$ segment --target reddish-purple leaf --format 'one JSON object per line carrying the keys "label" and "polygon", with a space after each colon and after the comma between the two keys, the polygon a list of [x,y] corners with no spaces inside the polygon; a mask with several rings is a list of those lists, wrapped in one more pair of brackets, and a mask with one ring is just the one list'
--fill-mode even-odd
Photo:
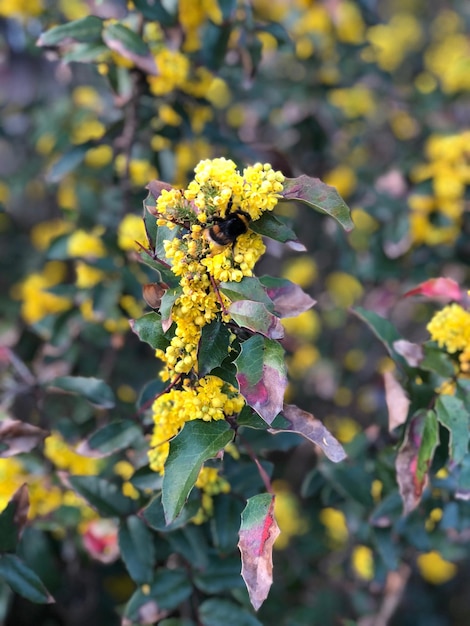
{"label": "reddish-purple leaf", "polygon": [[243,343],[241,352],[235,361],[240,392],[246,400],[247,404],[255,410],[267,423],[271,424],[274,419],[282,410],[284,394],[287,384],[286,368],[283,349],[277,341],[265,338],[260,335],[255,335]]}
{"label": "reddish-purple leaf", "polygon": [[346,231],[352,230],[354,226],[350,216],[350,212],[348,207],[335,188],[326,184],[319,179],[310,177],[305,174],[293,179],[289,178],[285,178],[283,191],[281,195],[284,200],[296,200],[306,204],[319,212],[329,215],[339,222]]}
{"label": "reddish-purple leaf", "polygon": [[4,458],[30,451],[45,439],[49,434],[40,428],[17,420],[7,418],[0,421],[0,457]]}
{"label": "reddish-purple leaf", "polygon": [[280,317],[295,317],[299,315],[314,306],[316,301],[303,291],[301,287],[290,281],[285,279],[273,279],[270,277],[262,280],[266,288],[266,292],[274,304],[275,313]]}
{"label": "reddish-purple leaf", "polygon": [[396,378],[393,372],[385,371],[383,375],[385,391],[385,397],[388,410],[388,414],[389,432],[391,432],[396,428],[406,422],[410,403],[410,401],[403,388]]}
{"label": "reddish-purple leaf", "polygon": [[302,410],[296,406],[285,404],[283,408],[282,414],[289,423],[289,426],[279,429],[269,429],[274,434],[281,432],[296,432],[317,445],[322,449],[326,457],[335,462],[339,462],[346,458],[346,453],[341,445],[331,434],[325,426],[310,413]]}
{"label": "reddish-purple leaf", "polygon": [[272,551],[273,545],[280,532],[279,528],[274,518],[274,495],[268,494],[260,494],[249,499],[241,517],[242,521],[240,529],[238,546],[241,552],[242,568],[241,573],[247,587],[251,603],[255,610],[259,609],[268,595],[272,582]]}
{"label": "reddish-purple leaf", "polygon": [[240,326],[259,333],[271,339],[281,339],[284,335],[284,329],[278,317],[269,312],[265,305],[259,302],[255,302],[250,300],[240,300],[232,303],[228,309],[228,312],[233,320]]}
{"label": "reddish-purple leaf", "polygon": [[464,298],[464,293],[456,281],[450,278],[444,277],[438,277],[423,282],[413,289],[406,292],[403,297],[407,297],[415,295],[422,295],[428,298],[435,299],[442,299],[460,301]]}

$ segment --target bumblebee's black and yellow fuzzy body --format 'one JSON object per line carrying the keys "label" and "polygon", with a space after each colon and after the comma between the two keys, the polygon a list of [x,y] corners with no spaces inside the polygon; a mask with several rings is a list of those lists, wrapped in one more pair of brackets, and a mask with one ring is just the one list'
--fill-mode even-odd
{"label": "bumblebee's black and yellow fuzzy body", "polygon": [[207,239],[216,245],[222,247],[234,244],[239,236],[247,232],[249,227],[250,217],[247,213],[241,210],[238,210],[230,213],[224,218],[215,218],[212,226],[206,229],[205,234]]}

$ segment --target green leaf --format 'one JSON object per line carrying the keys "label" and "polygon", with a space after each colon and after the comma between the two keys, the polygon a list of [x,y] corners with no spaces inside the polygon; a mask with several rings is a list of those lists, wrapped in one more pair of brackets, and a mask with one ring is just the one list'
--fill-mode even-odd
{"label": "green leaf", "polygon": [[283,220],[287,219],[271,214],[273,213],[264,212],[260,218],[250,224],[250,229],[261,235],[282,243],[288,243],[290,247],[298,251],[305,251],[306,249],[304,245],[299,241],[297,235],[286,221]]}
{"label": "green leaf", "polygon": [[102,58],[107,51],[107,47],[102,43],[84,43],[80,44],[78,43],[71,49],[63,52],[61,59],[65,63],[70,63],[74,62],[79,63],[90,63],[97,60],[100,56]]}
{"label": "green leaf", "polygon": [[41,34],[35,45],[42,47],[58,46],[58,44],[72,40],[77,42],[88,43],[95,43],[100,42],[103,23],[101,19],[95,16],[87,16],[87,17],[69,22],[65,24],[54,27]]}
{"label": "green leaf", "polygon": [[123,495],[117,486],[104,478],[96,476],[67,476],[62,479],[71,488],[84,498],[102,517],[117,517],[131,514],[135,508],[135,504],[133,500]]}
{"label": "green leaf", "polygon": [[350,214],[350,210],[335,188],[323,183],[320,179],[302,175],[294,179],[286,178],[283,184],[284,186],[281,195],[283,200],[295,200],[303,203],[321,213],[327,214],[332,217],[347,231],[351,231],[354,227]]}
{"label": "green leaf", "polygon": [[170,342],[169,338],[164,333],[162,326],[161,316],[155,312],[144,314],[141,318],[131,320],[130,325],[133,332],[139,337],[141,341],[148,343],[154,350],[159,349],[166,350]]}
{"label": "green leaf", "polygon": [[132,579],[139,585],[152,582],[156,558],[152,534],[144,523],[137,516],[131,516],[121,521],[119,530],[118,539],[121,556]]}
{"label": "green leaf", "polygon": [[363,307],[355,307],[352,311],[358,318],[365,322],[387,349],[391,357],[397,365],[408,371],[409,367],[406,361],[401,355],[397,353],[393,346],[394,341],[402,340],[401,336],[391,322],[383,318],[376,313],[362,308]]}
{"label": "green leaf", "polygon": [[449,442],[449,451],[451,459],[457,464],[461,464],[467,453],[470,434],[469,425],[469,414],[465,407],[463,402],[457,397],[448,395],[440,395],[437,401],[435,408],[438,422],[449,430],[450,435]]}
{"label": "green leaf", "polygon": [[200,507],[200,497],[192,498],[190,493],[189,499],[179,516],[171,524],[167,525],[165,520],[164,511],[162,503],[161,494],[158,494],[142,511],[142,517],[152,529],[162,532],[169,532],[182,527],[189,523],[194,515],[197,513]]}
{"label": "green leaf", "polygon": [[215,368],[220,366],[229,353],[230,339],[231,335],[226,325],[216,320],[202,327],[201,337],[199,343],[198,354],[199,372],[200,376],[205,376]]}
{"label": "green leaf", "polygon": [[4,554],[0,556],[0,578],[4,580],[15,592],[31,601],[36,603],[47,604],[54,603],[54,600],[36,574],[17,556],[13,554]]}
{"label": "green leaf", "polygon": [[286,368],[283,347],[276,341],[265,338],[260,335],[255,335],[243,343],[241,352],[235,361],[237,369],[237,380],[239,384],[240,391],[250,406],[270,425],[274,419],[282,410],[284,394],[287,384]]}
{"label": "green leaf", "polygon": [[[132,596],[126,606],[124,613],[125,623],[136,624],[152,624],[166,615],[168,611],[172,611],[182,604],[192,593],[193,587],[188,577],[189,573],[182,569],[171,569],[165,568],[158,571],[155,576],[149,590],[145,593],[139,588]],[[165,614],[161,613],[165,610]]]}
{"label": "green leaf", "polygon": [[267,294],[265,289],[259,279],[255,277],[245,277],[239,282],[222,282],[219,286],[220,291],[232,301],[249,300],[264,304],[269,311],[273,312],[273,303]]}
{"label": "green leaf", "polygon": [[134,63],[136,67],[151,75],[157,75],[157,68],[155,60],[147,45],[139,35],[120,22],[115,23],[110,23],[106,25],[103,31],[103,39],[108,48]]}
{"label": "green leaf", "polygon": [[246,609],[229,600],[216,598],[212,598],[203,602],[199,608],[199,622],[205,626],[262,626],[262,623],[252,614]]}
{"label": "green leaf", "polygon": [[[439,443],[439,433],[438,422],[436,414],[434,411],[427,411],[425,417],[422,432],[417,461],[416,477],[418,481],[422,481],[430,466],[433,458],[435,449]],[[467,442],[468,440],[468,433],[467,435]]]}
{"label": "green leaf", "polygon": [[137,10],[138,10],[149,20],[158,22],[163,26],[170,26],[175,24],[177,13],[172,14],[168,12],[161,1],[149,0],[134,0],[134,4]]}
{"label": "green leaf", "polygon": [[186,423],[183,429],[170,443],[170,449],[168,458],[165,464],[165,471],[162,490],[162,500],[166,520],[169,524],[179,515],[205,461],[216,456],[233,438],[233,432],[227,422],[221,421],[206,422],[201,420],[194,420]]}
{"label": "green leaf", "polygon": [[16,491],[8,503],[6,507],[0,514],[0,553],[7,552],[11,552],[15,551],[19,537],[26,523],[29,506],[28,486],[24,484]]}
{"label": "green leaf", "polygon": [[[211,523],[211,531],[214,544],[220,553],[225,554],[230,554],[237,542],[241,515],[243,508],[243,502],[232,494],[221,494],[214,500],[214,511]],[[240,579],[239,570],[239,561],[237,558],[238,566],[238,576]]]}
{"label": "green leaf", "polygon": [[178,286],[178,287],[171,288],[166,291],[161,300],[160,312],[163,325],[166,324],[171,318],[171,314],[173,306],[176,301],[182,293],[182,288]]}
{"label": "green leaf", "polygon": [[443,352],[438,346],[432,344],[426,343],[423,345],[424,357],[419,364],[419,367],[424,370],[434,372],[446,378],[452,377],[455,374],[454,365],[448,353]]}
{"label": "green leaf", "polygon": [[203,570],[208,566],[209,558],[209,547],[206,534],[204,528],[199,525],[191,524],[172,532],[167,535],[167,540],[169,544],[171,551],[182,556],[187,563],[190,563],[193,570]]}
{"label": "green leaf", "polygon": [[[240,575],[240,560],[239,556],[234,556],[223,558],[214,556],[209,562],[207,567],[203,570],[195,573],[194,582],[197,588],[208,595],[219,594],[225,591],[231,591],[237,588],[244,588],[243,580]],[[239,527],[239,516],[236,523]]]}
{"label": "green leaf", "polygon": [[82,162],[89,148],[93,146],[93,142],[86,142],[86,143],[76,146],[59,157],[50,167],[46,174],[46,180],[50,183],[58,183],[67,175],[71,172],[77,169],[77,168]]}
{"label": "green leaf", "polygon": [[129,448],[141,434],[140,428],[133,422],[129,420],[120,420],[108,424],[93,433],[76,448],[77,453],[84,456],[100,458],[108,456],[119,450]]}
{"label": "green leaf", "polygon": [[254,302],[250,300],[239,300],[232,303],[228,308],[228,312],[233,320],[241,327],[249,329],[253,332],[257,332],[271,339],[282,339],[284,336],[284,329],[278,317],[269,312],[265,305],[259,302]]}
{"label": "green leaf", "polygon": [[67,376],[54,378],[48,385],[48,388],[53,388],[60,389],[64,391],[82,396],[90,403],[100,408],[112,408],[115,404],[114,395],[110,387],[103,381],[99,379],[91,377]]}

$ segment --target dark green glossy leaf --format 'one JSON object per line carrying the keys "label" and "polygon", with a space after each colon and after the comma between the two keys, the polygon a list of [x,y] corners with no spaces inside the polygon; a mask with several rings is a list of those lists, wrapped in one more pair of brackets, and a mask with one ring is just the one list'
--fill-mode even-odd
{"label": "dark green glossy leaf", "polygon": [[[240,560],[239,556],[231,556],[233,557],[219,558],[215,557],[211,558],[206,568],[195,575],[194,580],[196,587],[208,595],[219,594],[225,591],[230,591],[237,588],[244,589],[244,582],[240,575]],[[238,528],[240,524],[240,518],[237,518]]]}
{"label": "dark green glossy leaf", "polygon": [[3,579],[15,592],[31,601],[36,603],[47,604],[53,603],[54,600],[45,587],[37,575],[17,556],[13,554],[4,554],[0,556],[0,579]]}
{"label": "dark green glossy leaf", "polygon": [[267,294],[265,289],[259,279],[255,277],[245,277],[239,282],[222,282],[219,286],[220,291],[232,301],[247,300],[263,303],[271,313],[273,310],[273,303]]}
{"label": "dark green glossy leaf", "polygon": [[63,478],[64,482],[81,496],[103,517],[117,517],[131,514],[135,508],[135,504],[133,500],[123,495],[117,486],[106,479],[96,476],[68,476]]}
{"label": "dark green glossy leaf", "polygon": [[158,349],[165,350],[170,342],[169,338],[165,334],[162,328],[161,316],[155,312],[144,314],[141,318],[131,320],[130,325],[133,332],[143,341],[149,344],[154,350]]}
{"label": "dark green glossy leaf", "polygon": [[161,494],[157,495],[141,512],[143,518],[149,526],[155,530],[162,532],[169,532],[182,527],[189,523],[193,516],[195,516],[200,507],[200,498],[191,498],[193,491],[189,497],[188,501],[180,514],[173,523],[167,525],[165,520],[164,511],[161,499]]}
{"label": "dark green glossy leaf", "polygon": [[132,624],[145,624],[154,623],[162,617],[166,617],[167,613],[162,614],[162,611],[171,611],[175,609],[191,595],[193,588],[188,576],[188,572],[182,569],[171,569],[165,568],[158,571],[155,576],[148,592],[144,593],[140,588],[133,594],[126,606],[124,613],[124,617]]}
{"label": "dark green glossy leaf", "polygon": [[0,513],[0,553],[15,551],[19,537],[26,523],[29,506],[29,502],[28,489],[26,484],[25,484],[17,490],[10,500],[5,508]]}
{"label": "dark green glossy leaf", "polygon": [[189,565],[195,570],[203,570],[208,566],[209,558],[209,546],[207,542],[206,534],[202,527],[198,525],[191,524],[170,533],[166,537],[171,548],[171,551],[180,554]]}
{"label": "dark green glossy leaf", "polygon": [[454,365],[449,355],[435,345],[427,343],[423,345],[424,354],[424,358],[419,364],[419,368],[429,371],[434,372],[444,377],[452,377],[454,374]]}
{"label": "dark green glossy leaf", "polygon": [[51,46],[55,46],[63,42],[67,42],[71,40],[78,42],[89,43],[95,43],[100,42],[103,23],[101,19],[95,16],[87,16],[87,17],[72,21],[52,28],[41,35],[36,43],[40,47]]}
{"label": "dark green glossy leaf", "polygon": [[75,170],[82,163],[86,153],[93,144],[90,142],[86,142],[86,143],[76,146],[59,157],[59,159],[52,164],[46,175],[47,181],[51,183],[58,183],[68,174]]}
{"label": "dark green glossy leaf", "polygon": [[165,464],[165,471],[162,492],[162,500],[167,523],[171,523],[180,513],[190,492],[193,487],[203,463],[207,460],[216,456],[233,438],[233,432],[226,421],[217,421],[205,422],[201,420],[194,420],[186,423],[183,429],[170,443],[170,450],[168,458]]}
{"label": "dark green glossy leaf", "polygon": [[[225,554],[231,553],[238,540],[238,534],[243,506],[243,502],[231,494],[221,494],[214,500],[214,511],[211,523],[211,530],[214,544],[220,553]],[[240,568],[239,561],[237,558],[238,566],[238,576],[240,579]]]}
{"label": "dark green glossy leaf", "polygon": [[394,362],[405,369],[405,371],[409,369],[405,359],[394,350],[393,342],[403,339],[391,322],[372,311],[366,310],[361,307],[357,307],[353,309],[353,313],[367,324],[377,337],[385,346]]}
{"label": "dark green glossy leaf", "polygon": [[284,218],[273,215],[272,213],[264,212],[260,218],[250,224],[250,229],[259,234],[282,243],[289,243],[294,250],[298,251],[305,251],[306,249],[304,245],[299,241],[296,234]]}
{"label": "dark green glossy leaf", "polygon": [[135,7],[148,19],[159,23],[163,26],[170,26],[175,24],[176,20],[176,14],[171,14],[163,5],[162,1],[150,0],[135,0],[134,3]]}
{"label": "dark green glossy leaf", "polygon": [[68,376],[54,378],[47,386],[53,388],[60,389],[66,392],[82,396],[90,403],[100,408],[113,408],[115,403],[114,395],[110,387],[103,381],[99,379],[90,377]]}
{"label": "dark green glossy leaf", "polygon": [[463,402],[457,397],[448,395],[440,395],[437,401],[435,408],[437,415],[437,420],[450,432],[449,443],[450,458],[456,463],[460,464],[468,453],[468,447],[470,434],[469,425],[469,414],[465,407]]}
{"label": "dark green glossy leaf", "polygon": [[142,433],[137,424],[128,420],[119,420],[108,424],[96,431],[91,435],[77,447],[77,453],[86,456],[101,458],[112,454],[119,450],[126,449],[130,447]]}
{"label": "dark green glossy leaf", "polygon": [[150,583],[152,581],[155,564],[155,548],[153,542],[152,534],[142,520],[135,516],[131,516],[121,521],[118,537],[119,545],[121,556],[132,579],[138,584]]}
{"label": "dark green glossy leaf", "polygon": [[202,328],[201,337],[198,352],[199,374],[204,377],[215,368],[220,366],[228,354],[231,337],[230,332],[226,325],[216,320]]}
{"label": "dark green glossy leaf", "polygon": [[201,622],[205,626],[262,626],[261,622],[251,613],[246,609],[229,600],[215,598],[211,598],[203,602],[199,608],[199,618]]}

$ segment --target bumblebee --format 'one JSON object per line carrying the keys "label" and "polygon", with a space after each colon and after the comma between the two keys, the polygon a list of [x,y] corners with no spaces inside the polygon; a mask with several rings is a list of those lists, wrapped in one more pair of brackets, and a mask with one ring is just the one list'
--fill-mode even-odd
{"label": "bumblebee", "polygon": [[[237,210],[229,214],[224,218],[218,217],[214,218],[214,224],[210,227],[206,229],[205,234],[206,238],[214,244],[220,247],[223,247],[234,244],[239,236],[247,232],[249,227],[250,217],[245,211]],[[231,208],[231,203],[228,207]]]}

